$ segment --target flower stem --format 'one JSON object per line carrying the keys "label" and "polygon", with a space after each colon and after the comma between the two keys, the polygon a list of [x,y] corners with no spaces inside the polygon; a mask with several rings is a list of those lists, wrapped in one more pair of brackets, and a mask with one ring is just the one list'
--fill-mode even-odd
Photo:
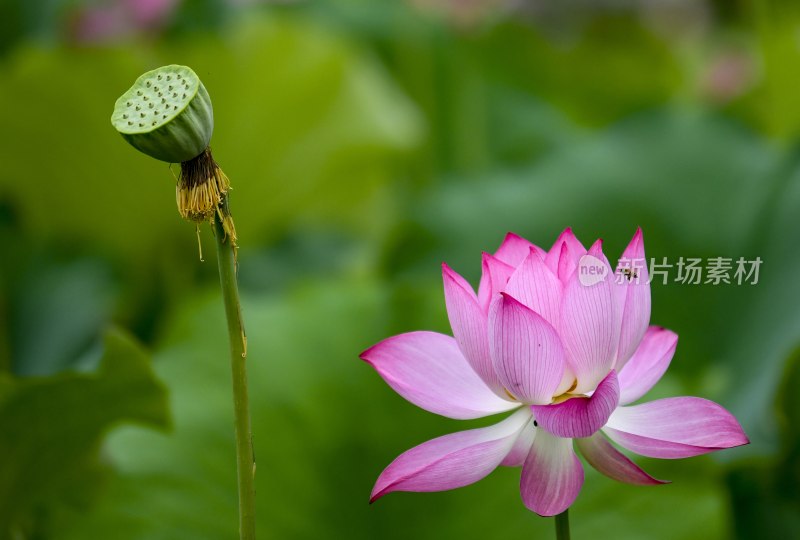
{"label": "flower stem", "polygon": [[253,451],[246,367],[246,358],[247,350],[236,275],[236,247],[232,238],[226,232],[222,220],[218,215],[213,221],[221,286],[227,321],[232,369],[238,484],[240,539],[245,540],[255,540],[255,491],[254,487],[255,463]]}
{"label": "flower stem", "polygon": [[556,540],[570,540],[570,533],[569,522],[568,509],[563,512],[555,516],[556,536]]}

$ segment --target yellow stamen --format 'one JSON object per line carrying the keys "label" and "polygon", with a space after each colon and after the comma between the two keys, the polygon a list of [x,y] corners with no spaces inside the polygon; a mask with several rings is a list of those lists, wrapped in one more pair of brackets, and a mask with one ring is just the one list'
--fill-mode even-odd
{"label": "yellow stamen", "polygon": [[231,188],[229,179],[214,160],[208,148],[204,153],[193,159],[181,164],[181,170],[176,187],[176,201],[180,215],[185,219],[196,222],[207,221],[213,217],[223,198]]}
{"label": "yellow stamen", "polygon": [[560,395],[553,398],[553,404],[561,403],[569,399],[577,397],[588,397],[583,394],[571,394],[577,386],[577,379],[575,379],[573,383],[567,391]]}
{"label": "yellow stamen", "polygon": [[[212,157],[209,147],[203,153],[188,161],[182,162],[180,174],[176,180],[176,202],[179,213],[184,219],[197,223],[219,219],[225,235],[224,240],[230,241],[236,258],[238,252],[237,237],[234,222],[227,205],[227,194],[232,189],[228,178]],[[200,246],[200,256],[202,261],[202,250]],[[198,228],[198,245],[200,241]]]}

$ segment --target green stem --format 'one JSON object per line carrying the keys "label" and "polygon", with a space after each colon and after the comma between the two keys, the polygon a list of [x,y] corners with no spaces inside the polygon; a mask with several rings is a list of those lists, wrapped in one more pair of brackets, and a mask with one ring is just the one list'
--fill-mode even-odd
{"label": "green stem", "polygon": [[246,337],[243,324],[237,283],[235,248],[225,231],[219,216],[215,216],[214,227],[221,287],[224,301],[229,337],[233,387],[238,483],[240,539],[245,540],[255,540],[255,490],[254,486],[255,464],[253,451],[246,367]]}
{"label": "green stem", "polygon": [[555,516],[556,536],[556,540],[570,540],[569,518],[568,509],[563,512]]}

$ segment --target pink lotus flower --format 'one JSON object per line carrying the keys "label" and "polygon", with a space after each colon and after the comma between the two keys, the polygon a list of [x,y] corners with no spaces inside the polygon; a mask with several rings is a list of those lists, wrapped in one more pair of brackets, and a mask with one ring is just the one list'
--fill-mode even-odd
{"label": "pink lotus flower", "polygon": [[[623,254],[616,273],[612,273],[599,240],[587,251],[568,228],[548,252],[510,233],[494,255],[483,253],[483,271],[477,295],[464,279],[445,264],[443,274],[446,305],[454,337],[427,331],[410,332],[386,339],[360,354],[394,390],[411,402],[431,412],[455,419],[471,419],[514,410],[513,414],[493,426],[449,434],[424,443],[400,455],[380,475],[372,491],[371,502],[392,491],[442,491],[475,483],[499,466],[522,466],[520,489],[525,506],[543,516],[553,516],[566,510],[576,499],[584,479],[583,468],[573,449],[574,440],[585,460],[604,475],[631,484],[662,484],[621,453],[608,439],[642,456],[680,459],[749,443],[737,420],[720,405],[698,397],[677,397],[630,406],[652,388],[666,370],[677,346],[676,333],[650,325],[650,291],[646,268],[635,268],[645,258],[642,232],[638,230]],[[588,273],[602,278],[587,284]]]}
{"label": "pink lotus flower", "polygon": [[130,36],[137,33],[158,30],[164,27],[174,14],[182,0],[114,0],[99,5],[92,5],[84,7],[78,11],[74,25],[75,37],[82,42],[103,42]]}

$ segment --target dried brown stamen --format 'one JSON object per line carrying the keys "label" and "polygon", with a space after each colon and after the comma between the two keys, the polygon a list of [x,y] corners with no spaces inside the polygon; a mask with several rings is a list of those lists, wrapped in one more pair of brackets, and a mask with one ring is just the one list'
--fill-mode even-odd
{"label": "dried brown stamen", "polygon": [[176,187],[176,200],[179,212],[184,219],[194,222],[213,221],[215,217],[219,219],[228,238],[236,247],[236,234],[234,224],[228,208],[227,193],[231,188],[229,179],[214,160],[210,148],[206,148],[204,152],[192,159],[181,163],[181,168]]}

